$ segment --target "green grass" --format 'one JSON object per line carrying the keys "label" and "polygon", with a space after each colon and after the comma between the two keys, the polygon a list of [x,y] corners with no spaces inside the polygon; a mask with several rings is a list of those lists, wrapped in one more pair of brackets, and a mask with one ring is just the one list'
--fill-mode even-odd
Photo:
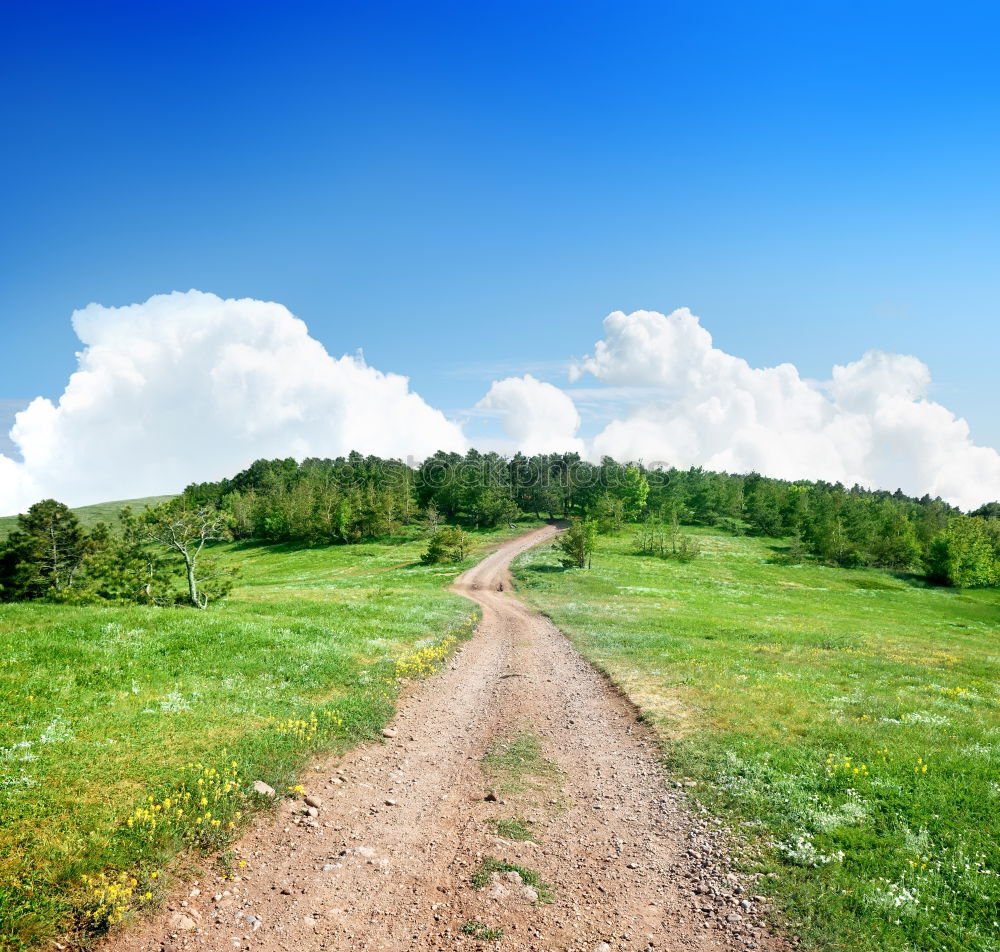
{"label": "green grass", "polygon": [[516,794],[535,787],[559,775],[558,767],[543,756],[540,739],[530,731],[522,731],[513,735],[497,738],[482,759],[482,769],[488,781],[499,793]]}
{"label": "green grass", "polygon": [[478,889],[490,885],[492,874],[497,873],[514,872],[518,873],[523,884],[529,886],[534,889],[538,897],[538,902],[543,903],[551,902],[554,897],[552,889],[548,884],[541,880],[536,872],[528,868],[491,857],[487,855],[473,874],[471,880],[472,885]]}
{"label": "green grass", "polygon": [[[244,567],[240,583],[226,604],[208,609],[52,605],[36,603],[0,605],[0,950],[26,949],[76,927],[89,908],[93,930],[135,904],[135,896],[156,891],[163,878],[151,876],[187,847],[220,848],[256,803],[245,791],[257,779],[286,792],[310,751],[344,748],[361,738],[375,737],[391,713],[398,670],[424,670],[428,647],[469,633],[476,611],[471,603],[443,588],[465,566],[422,566],[418,560],[426,542],[415,540],[313,549],[228,544],[215,551]],[[193,808],[173,825],[134,811],[162,807],[164,797]],[[475,534],[479,546],[512,534],[506,532]],[[127,880],[83,883],[104,872]],[[206,788],[213,792],[208,807],[194,810]],[[405,661],[419,655],[420,667]]]}
{"label": "green grass", "polygon": [[479,940],[492,941],[498,941],[502,939],[504,935],[502,928],[494,928],[476,920],[468,920],[462,925],[461,932],[464,934]]}
{"label": "green grass", "polygon": [[[137,512],[143,509],[174,498],[174,495],[162,495],[94,504],[73,509],[84,528],[91,528],[99,522],[103,522],[113,526],[117,524],[121,508],[127,505],[132,507]],[[0,541],[6,538],[10,532],[17,528],[17,515],[0,517]]]}
{"label": "green grass", "polygon": [[499,837],[514,841],[532,841],[536,838],[534,832],[524,820],[516,817],[509,818],[491,818],[486,821],[494,830]]}
{"label": "green grass", "polygon": [[549,614],[585,655],[610,674],[646,713],[664,741],[666,764],[674,773],[703,781],[691,791],[749,841],[748,860],[758,871],[772,873],[757,888],[771,892],[807,945],[831,950],[1000,950],[1000,686],[1000,592],[935,589],[883,572],[774,564],[776,542],[732,537],[707,530],[695,531],[705,551],[690,565],[634,555],[632,534],[600,539],[592,571],[559,570],[552,550],[536,550],[520,558],[515,574],[528,601]]}

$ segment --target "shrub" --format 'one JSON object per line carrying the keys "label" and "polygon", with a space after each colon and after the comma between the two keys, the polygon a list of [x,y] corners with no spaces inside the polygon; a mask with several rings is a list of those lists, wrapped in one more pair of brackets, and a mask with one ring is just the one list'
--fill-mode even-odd
{"label": "shrub", "polygon": [[437,564],[451,562],[459,562],[464,559],[469,547],[469,539],[466,533],[457,527],[444,527],[434,532],[430,538],[427,549],[420,560],[425,564]]}

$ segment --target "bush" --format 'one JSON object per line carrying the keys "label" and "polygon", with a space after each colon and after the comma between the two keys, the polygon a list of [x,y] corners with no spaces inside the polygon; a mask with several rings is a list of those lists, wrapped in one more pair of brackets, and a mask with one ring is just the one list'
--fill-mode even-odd
{"label": "bush", "polygon": [[560,535],[555,544],[556,549],[562,553],[559,558],[560,563],[566,568],[587,568],[596,544],[597,526],[596,521],[590,518],[573,520],[568,530]]}
{"label": "bush", "polygon": [[430,538],[427,549],[420,560],[425,564],[436,564],[452,562],[459,562],[464,559],[469,547],[469,539],[466,533],[457,527],[444,527],[434,532]]}

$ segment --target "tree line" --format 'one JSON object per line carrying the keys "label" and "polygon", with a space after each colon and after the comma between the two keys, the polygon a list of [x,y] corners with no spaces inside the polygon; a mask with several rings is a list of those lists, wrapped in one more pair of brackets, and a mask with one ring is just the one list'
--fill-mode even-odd
{"label": "tree line", "polygon": [[236,574],[233,568],[220,566],[205,548],[229,537],[226,513],[208,506],[193,507],[182,497],[136,513],[128,507],[122,508],[116,528],[102,522],[85,531],[76,514],[63,503],[51,499],[43,500],[18,517],[18,526],[0,546],[0,601],[43,599],[78,604],[101,601],[129,602],[163,606],[186,603],[201,609],[230,591]]}
{"label": "tree line", "polygon": [[580,520],[566,564],[583,564],[597,534],[622,531],[629,524],[640,523],[636,552],[686,560],[697,556],[696,542],[679,531],[682,525],[714,526],[728,532],[786,539],[788,559],[808,557],[844,567],[874,566],[922,575],[934,583],[968,587],[1000,585],[1000,504],[993,502],[967,514],[939,499],[818,481],[786,481],[758,475],[657,468],[605,458],[594,464],[576,454],[502,455],[471,450],[465,454],[438,452],[414,468],[402,461],[353,453],[336,459],[259,460],[231,478],[189,485],[177,499],[137,514],[125,509],[117,527],[100,525],[86,532],[69,509],[50,499],[32,507],[0,549],[0,599],[127,600],[164,604],[181,601],[202,607],[232,586],[231,573],[221,571],[210,556],[213,543],[226,539],[307,545],[330,545],[390,537],[418,525],[431,537],[427,561],[463,558],[468,540],[454,528],[496,527],[528,513],[539,518]]}

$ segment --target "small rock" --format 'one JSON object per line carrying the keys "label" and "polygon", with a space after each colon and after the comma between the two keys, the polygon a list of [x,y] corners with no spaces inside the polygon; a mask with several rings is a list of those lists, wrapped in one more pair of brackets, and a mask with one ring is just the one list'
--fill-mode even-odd
{"label": "small rock", "polygon": [[290,888],[286,887],[285,887],[280,890],[280,891],[282,895],[286,895],[287,896],[292,895],[292,892]]}
{"label": "small rock", "polygon": [[317,809],[322,808],[322,803],[321,799],[314,795],[310,794],[304,797],[304,801],[307,806]]}
{"label": "small rock", "polygon": [[502,878],[511,883],[518,886],[522,885],[522,878],[517,871],[508,871],[502,874]]}
{"label": "small rock", "polygon": [[393,728],[385,728],[382,732],[382,736],[386,738],[393,738],[397,736],[397,731]]}
{"label": "small rock", "polygon": [[168,919],[168,927],[174,931],[189,931],[196,928],[196,924],[195,920],[184,914],[180,913],[175,913]]}
{"label": "small rock", "polygon": [[538,901],[538,894],[535,889],[529,886],[523,886],[521,890],[521,895],[528,901],[533,903]]}
{"label": "small rock", "polygon": [[487,802],[497,802],[498,798],[497,794],[493,791],[488,791],[485,795],[483,799]]}
{"label": "small rock", "polygon": [[309,806],[306,811],[308,816],[314,818],[319,817],[319,810],[313,806]]}
{"label": "small rock", "polygon": [[276,796],[276,792],[274,788],[262,781],[255,781],[252,787],[253,791],[259,795],[274,799]]}
{"label": "small rock", "polygon": [[246,917],[252,928],[252,931],[256,932],[262,925],[262,921],[256,916],[251,914]]}
{"label": "small rock", "polygon": [[599,942],[594,948],[594,952],[611,952],[611,946],[606,942]]}

